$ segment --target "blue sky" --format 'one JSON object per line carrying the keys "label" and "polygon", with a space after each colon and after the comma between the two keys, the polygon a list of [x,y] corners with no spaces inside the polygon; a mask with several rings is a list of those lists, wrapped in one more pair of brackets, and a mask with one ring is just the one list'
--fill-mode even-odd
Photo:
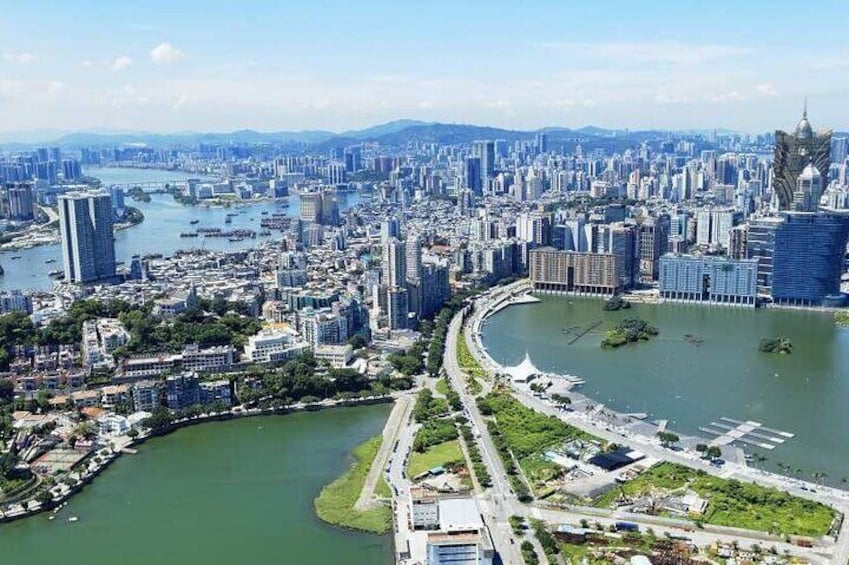
{"label": "blue sky", "polygon": [[148,0],[141,2],[7,0],[0,14],[0,131],[107,128],[155,131],[258,129],[350,129],[401,118],[471,123],[517,128],[591,125],[637,128],[732,128],[755,132],[794,125],[806,95],[814,127],[849,129],[849,48],[845,26],[848,2],[819,0],[813,5],[781,1],[702,2],[697,0],[660,2],[482,1],[240,1]]}

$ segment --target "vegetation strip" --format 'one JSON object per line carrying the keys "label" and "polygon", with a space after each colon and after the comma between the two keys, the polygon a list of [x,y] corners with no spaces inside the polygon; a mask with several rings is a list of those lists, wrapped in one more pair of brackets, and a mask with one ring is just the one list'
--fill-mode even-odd
{"label": "vegetation strip", "polygon": [[769,532],[782,535],[799,535],[815,537],[825,535],[831,527],[836,513],[828,506],[791,495],[774,488],[714,477],[701,470],[694,470],[677,464],[664,462],[595,500],[593,505],[597,507],[610,507],[620,495],[633,497],[661,490],[672,491],[689,489],[709,502],[704,516],[699,521],[709,524]]}
{"label": "vegetation strip", "polygon": [[392,514],[390,507],[382,506],[363,511],[354,510],[354,506],[364,485],[367,476],[382,442],[382,436],[377,436],[354,448],[352,454],[356,460],[343,475],[322,489],[314,504],[317,516],[327,523],[350,529],[378,534],[386,533],[391,528]]}

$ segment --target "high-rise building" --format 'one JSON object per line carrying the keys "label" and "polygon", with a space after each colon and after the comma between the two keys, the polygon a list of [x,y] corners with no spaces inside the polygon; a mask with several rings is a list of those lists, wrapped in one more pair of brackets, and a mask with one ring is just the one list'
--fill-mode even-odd
{"label": "high-rise building", "polygon": [[807,211],[815,211],[819,200],[815,202],[798,202],[794,199],[798,178],[810,163],[822,174],[829,172],[832,133],[829,131],[814,133],[807,117],[807,107],[792,134],[778,130],[775,134],[775,144],[772,188],[778,201],[778,210]]}
{"label": "high-rise building", "polygon": [[399,221],[394,217],[389,217],[381,222],[381,243],[384,244],[393,238],[400,238],[401,234]]}
{"label": "high-rise building", "polygon": [[32,183],[8,183],[7,188],[9,219],[16,222],[32,221],[34,218],[34,209],[32,187]]}
{"label": "high-rise building", "polygon": [[406,264],[406,272],[405,279],[408,281],[420,281],[422,272],[422,246],[421,241],[415,234],[407,238],[405,246]]}
{"label": "high-rise building", "polygon": [[408,329],[409,311],[408,289],[404,288],[394,287],[387,290],[387,310],[388,326],[390,330]]}
{"label": "high-rise building", "polygon": [[840,291],[840,280],[844,267],[844,259],[849,232],[849,215],[833,212],[808,213],[800,212],[785,212],[780,215],[754,219],[749,222],[747,247],[749,257],[758,260],[758,293],[769,295],[778,303],[796,305],[840,305],[847,299]]}
{"label": "high-rise building", "polygon": [[793,194],[793,210],[813,212],[817,210],[819,206],[819,202],[825,187],[823,177],[813,164],[808,164],[799,176],[797,180],[796,187]]}
{"label": "high-rise building", "polygon": [[642,279],[647,282],[658,279],[659,259],[668,249],[670,222],[669,216],[664,213],[655,218],[649,218],[639,225],[640,263],[640,274]]}
{"label": "high-rise building", "polygon": [[305,222],[314,223],[320,223],[322,215],[322,197],[320,193],[316,192],[311,192],[307,193],[302,193],[299,195],[300,203],[300,219]]}
{"label": "high-rise building", "polygon": [[58,202],[65,280],[69,282],[83,283],[107,279],[115,277],[116,267],[111,198],[107,192],[73,192],[59,196]]}
{"label": "high-rise building", "polygon": [[481,195],[483,187],[481,159],[478,157],[467,157],[465,161],[465,187],[472,191],[475,195]]}
{"label": "high-rise building", "polygon": [[473,156],[480,158],[481,168],[481,172],[482,178],[485,182],[494,176],[495,166],[495,143],[492,141],[476,141],[473,145]]}
{"label": "high-rise building", "polygon": [[397,287],[403,287],[406,280],[406,274],[407,268],[405,243],[393,238],[388,241],[383,247],[383,259],[382,257],[384,283],[388,288]]}

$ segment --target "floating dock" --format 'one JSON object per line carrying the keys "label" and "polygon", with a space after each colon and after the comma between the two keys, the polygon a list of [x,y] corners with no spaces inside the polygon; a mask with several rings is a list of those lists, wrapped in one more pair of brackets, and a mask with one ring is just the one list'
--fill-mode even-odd
{"label": "floating dock", "polygon": [[734,442],[738,442],[770,450],[781,445],[788,439],[794,438],[794,434],[766,427],[762,423],[755,421],[742,421],[722,416],[718,421],[711,422],[708,426],[700,427],[700,431],[717,436],[713,443],[720,445],[727,445]]}

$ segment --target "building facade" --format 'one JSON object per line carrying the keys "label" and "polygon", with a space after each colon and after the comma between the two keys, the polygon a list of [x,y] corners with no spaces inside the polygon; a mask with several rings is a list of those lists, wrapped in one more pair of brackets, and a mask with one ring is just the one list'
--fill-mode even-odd
{"label": "building facade", "polygon": [[85,283],[109,279],[115,277],[116,267],[111,198],[107,192],[91,192],[85,193],[75,192],[59,196],[58,201],[65,281],[76,283]]}
{"label": "building facade", "polygon": [[661,297],[668,300],[693,301],[756,307],[757,299],[757,285],[758,263],[755,259],[735,260],[717,256],[702,256],[667,254],[660,258],[659,267],[659,288]]}

